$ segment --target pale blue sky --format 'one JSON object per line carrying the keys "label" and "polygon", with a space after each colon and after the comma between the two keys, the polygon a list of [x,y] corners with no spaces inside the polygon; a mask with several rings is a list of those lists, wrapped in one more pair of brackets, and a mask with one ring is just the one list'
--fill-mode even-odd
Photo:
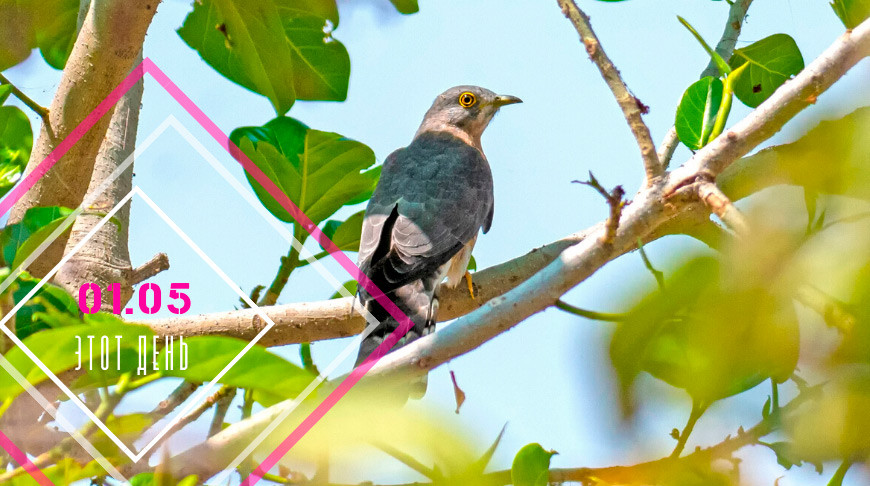
{"label": "pale blue sky", "polygon": [[[407,145],[434,96],[455,84],[474,84],[521,97],[526,103],[505,108],[489,127],[482,142],[494,172],[496,205],[492,231],[478,240],[475,255],[480,268],[497,264],[606,218],[606,205],[592,189],[570,183],[592,171],[606,187],[621,183],[632,195],[643,175],[637,148],[611,95],[555,2],[522,0],[422,0],[421,13],[402,17],[378,2],[340,2],[341,22],[334,35],[348,47],[352,63],[349,96],[345,103],[298,102],[288,114],[317,129],[334,131],[372,146],[380,163],[393,149]],[[452,411],[454,397],[447,370],[454,370],[468,398],[456,420],[480,438],[482,450],[507,421],[508,431],[493,461],[498,468],[509,467],[514,453],[525,443],[538,442],[561,453],[552,460],[555,467],[620,465],[666,455],[674,445],[667,433],[683,425],[690,405],[682,393],[653,383],[664,399],[641,407],[638,430],[630,432],[620,426],[607,355],[610,326],[548,310],[431,374],[427,401]],[[167,133],[136,163],[136,181],[245,291],[270,281],[286,245],[176,134]],[[683,91],[708,63],[705,53],[676,20],[677,13],[688,19],[711,44],[719,37],[727,15],[728,3],[701,0],[604,2],[584,0],[579,3],[588,12],[606,50],[636,95],[652,109],[645,118],[657,142],[666,134]],[[227,133],[238,126],[263,124],[275,115],[267,100],[231,83],[207,66],[174,32],[190,9],[188,1],[168,0],[162,4],[146,39],[145,52]],[[194,312],[229,310],[238,300],[140,201],[133,208],[131,252],[136,265],[160,250],[169,253],[173,268],[153,280],[168,288],[168,282],[191,281]],[[809,63],[844,30],[824,0],[766,0],[754,4],[739,46],[780,31],[792,35]],[[572,304],[603,311],[619,311],[627,291],[655,284],[635,253],[614,261],[565,297]],[[687,447],[715,443],[738,427],[755,423],[768,388],[764,387],[722,402],[702,419]],[[141,141],[172,113],[237,177],[244,182],[241,170],[153,81],[147,78],[139,131]],[[820,99],[816,109],[842,113],[870,102],[870,64],[864,62]],[[36,56],[8,72],[8,77],[39,102],[48,105],[60,77]],[[295,273],[280,302],[322,300],[334,291],[311,267]],[[685,252],[702,246],[686,238],[675,237],[649,245],[650,258],[663,270]],[[315,361],[323,366],[346,344],[346,340],[313,344]],[[779,485],[825,484],[807,467],[789,472]],[[806,112],[774,140],[793,139],[813,116]],[[766,485],[783,473],[778,467],[760,469],[750,460],[743,468],[758,472]],[[328,261],[326,266],[339,282],[349,279],[341,268]],[[749,112],[743,105],[735,105],[732,122]],[[770,452],[754,449],[749,452],[773,463]],[[682,147],[673,160],[678,165],[689,155]],[[296,360],[296,346],[286,352]]]}

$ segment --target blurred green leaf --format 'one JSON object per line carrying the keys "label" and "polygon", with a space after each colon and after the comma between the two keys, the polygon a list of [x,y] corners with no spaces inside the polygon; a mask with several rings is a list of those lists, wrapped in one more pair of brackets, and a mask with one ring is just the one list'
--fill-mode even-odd
{"label": "blurred green leaf", "polygon": [[[235,387],[258,390],[281,400],[297,396],[315,377],[300,367],[270,352],[262,346],[252,346],[218,382]],[[167,362],[167,349],[162,350],[158,359],[162,375],[183,378],[193,382],[205,382],[214,380],[218,373],[244,349],[248,342],[240,339],[222,336],[197,336],[184,339],[188,352],[188,366],[186,370],[180,370],[178,365],[181,354],[178,340],[173,343],[171,361],[175,363],[174,370],[164,369]]]}
{"label": "blurred green leaf", "polygon": [[19,63],[28,57],[36,43],[35,34],[33,27],[33,17],[34,13],[30,3],[22,0],[0,0],[0,72]]}
{"label": "blurred green leaf", "polygon": [[[78,316],[79,310],[77,302],[64,290],[48,282],[39,289],[27,304],[23,306],[15,313],[15,330],[16,336],[22,339],[38,331],[54,327],[51,320],[44,320],[43,314],[50,313],[54,316],[64,315],[69,316]],[[16,304],[23,300],[26,296],[38,283],[40,279],[31,277],[28,273],[24,273],[17,278],[13,288],[13,299]]]}
{"label": "blurred green leaf", "polygon": [[533,443],[525,446],[518,452],[513,461],[511,469],[512,484],[515,486],[547,486],[549,479],[549,466],[552,456],[557,453],[554,451],[547,451],[540,446],[540,444]]}
{"label": "blurred green leaf", "polygon": [[774,278],[764,272],[777,266],[772,262],[762,262],[743,255],[725,260],[709,257],[698,257],[689,261],[673,274],[664,291],[650,292],[630,313],[626,320],[617,327],[611,342],[611,357],[626,395],[637,374],[646,372],[676,387],[685,389],[696,403],[706,406],[717,400],[748,390],[770,377],[781,383],[790,376],[797,362],[799,337],[796,317],[791,300],[781,295],[786,290],[776,288]]}
{"label": "blurred green leaf", "polygon": [[0,84],[0,104],[1,106],[12,93],[12,86],[8,84]]}
{"label": "blurred green leaf", "polygon": [[[48,329],[32,334],[22,340],[26,347],[37,356],[48,369],[55,374],[77,367],[79,358],[76,353],[79,349],[76,335],[82,338],[82,368],[88,369],[88,336],[94,336],[94,342],[99,343],[103,335],[109,337],[109,346],[105,352],[113,359],[117,352],[117,342],[115,336],[121,336],[121,347],[137,347],[139,336],[146,336],[149,340],[153,332],[146,326],[127,323],[113,316],[104,314],[86,315],[84,324],[56,329]],[[5,353],[5,358],[34,386],[48,378],[45,374],[18,346]],[[4,399],[13,397],[22,391],[17,382],[9,374],[3,373],[0,376],[0,396]],[[93,352],[93,365],[99,367],[100,346],[96,345]]]}
{"label": "blurred green leaf", "polygon": [[[268,122],[262,127],[239,127],[231,133],[230,138],[297,206],[306,215],[317,225],[345,205],[353,204],[370,198],[380,173],[380,167],[361,172],[375,164],[374,152],[364,144],[345,138],[338,134],[311,129],[297,120],[286,117],[279,117]],[[293,222],[292,216],[261,186],[248,174],[248,179],[259,199],[271,213],[284,222]]]}
{"label": "blurred green leaf", "polygon": [[[86,465],[82,466],[72,458],[67,457],[59,460],[53,465],[41,470],[51,482],[56,485],[69,485],[81,480],[105,474],[105,469],[95,461],[90,461]],[[4,486],[39,486],[41,485],[28,474],[24,474],[10,479],[4,482]]]}
{"label": "blurred green leaf", "polygon": [[328,238],[341,250],[355,252],[359,251],[362,227],[365,211],[360,211],[350,216],[347,220],[343,221],[331,220],[327,221],[322,230],[324,235]]}
{"label": "blurred green leaf", "polygon": [[396,9],[398,11],[403,14],[411,14],[415,13],[419,11],[419,7],[418,0],[390,0]]}
{"label": "blurred green leaf", "polygon": [[30,254],[38,245],[37,240],[40,244],[49,233],[43,233],[38,237],[34,236],[43,229],[49,227],[56,228],[58,223],[62,221],[73,212],[70,208],[56,206],[36,207],[27,210],[21,220],[17,223],[6,226],[0,233],[0,251],[2,251],[2,261],[8,266],[13,266],[13,262],[23,260],[18,254],[21,248],[26,244],[29,246],[26,250]]}
{"label": "blurred green leaf", "polygon": [[14,106],[0,106],[0,197],[6,194],[15,184],[19,179],[30,157],[33,142],[30,121],[22,110]]}
{"label": "blurred green leaf", "polygon": [[774,34],[747,46],[734,51],[729,63],[732,68],[737,68],[745,63],[749,63],[748,68],[734,84],[735,95],[747,106],[756,107],[769,97],[782,84],[804,68],[804,61],[800,51],[794,40],[788,34]]}
{"label": "blurred green leaf", "polygon": [[850,29],[854,28],[870,16],[870,0],[832,0],[831,5],[837,15],[846,27]]}
{"label": "blurred green leaf", "polygon": [[716,179],[723,191],[733,200],[740,199],[767,187],[778,184],[799,185],[815,193],[844,195],[866,199],[870,199],[870,138],[864,134],[870,133],[870,107],[863,107],[839,119],[823,121],[795,142],[764,149],[753,155],[739,160]]}
{"label": "blurred green leaf", "polygon": [[34,23],[36,44],[46,62],[55,69],[63,69],[74,45],[77,35],[77,22],[79,11],[79,0],[41,0],[34,3]]}
{"label": "blurred green leaf", "polygon": [[[140,473],[130,479],[130,486],[167,486],[163,484],[155,477],[155,473]],[[198,482],[198,477],[195,475],[190,475],[177,482],[173,482],[174,486],[195,486]]]}
{"label": "blurred green leaf", "polygon": [[804,461],[819,464],[833,460],[851,459],[857,462],[870,460],[870,416],[867,412],[870,408],[870,374],[865,367],[841,373],[825,386],[824,393],[792,415],[785,417],[785,429],[792,444],[791,453]]}
{"label": "blurred green leaf", "polygon": [[711,76],[707,76],[692,84],[684,93],[677,110],[675,124],[676,131],[680,141],[693,150],[698,150],[706,144],[712,131],[721,102],[723,91],[723,85],[722,81]]}

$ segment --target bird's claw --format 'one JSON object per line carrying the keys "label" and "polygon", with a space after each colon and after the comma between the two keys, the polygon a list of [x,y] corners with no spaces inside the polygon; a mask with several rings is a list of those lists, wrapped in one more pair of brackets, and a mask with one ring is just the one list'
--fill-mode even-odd
{"label": "bird's claw", "polygon": [[471,297],[474,301],[476,298],[474,292],[473,284],[472,280],[472,276],[470,272],[466,271],[464,276],[466,281],[468,290]]}

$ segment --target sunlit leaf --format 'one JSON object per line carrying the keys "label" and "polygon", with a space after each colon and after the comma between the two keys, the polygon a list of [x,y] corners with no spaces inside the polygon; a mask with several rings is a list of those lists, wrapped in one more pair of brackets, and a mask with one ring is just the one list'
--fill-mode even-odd
{"label": "sunlit leaf", "polygon": [[[311,129],[297,120],[286,117],[278,117],[259,127],[243,127],[232,131],[230,138],[289,198],[305,214],[317,225],[345,205],[357,203],[370,197],[380,173],[380,168],[365,170],[375,163],[374,152],[364,144],[345,138],[338,134]],[[266,190],[247,174],[257,196],[267,209],[280,220],[292,223],[293,217]]]}
{"label": "sunlit leaf", "polygon": [[323,234],[333,242],[340,250],[345,251],[357,252],[359,249],[363,221],[365,212],[361,211],[350,216],[347,220],[343,221],[330,220],[325,223],[323,230]]}
{"label": "sunlit leaf", "polygon": [[177,32],[187,44],[198,52],[205,62],[228,79],[268,98],[278,114],[283,114],[292,107],[296,97],[293,81],[293,59],[275,3],[271,0],[254,0],[243,2],[234,2],[230,0],[205,0],[193,3],[193,9]]}
{"label": "sunlit leaf", "polygon": [[832,0],[831,5],[837,15],[846,27],[850,29],[854,28],[870,16],[870,0]]}
{"label": "sunlit leaf", "polygon": [[684,93],[677,110],[675,123],[675,127],[680,141],[693,150],[698,150],[706,144],[711,133],[722,100],[723,84],[721,80],[710,75],[692,84]]}
{"label": "sunlit leaf", "polygon": [[0,104],[1,106],[12,93],[12,86],[8,84],[0,84]]}
{"label": "sunlit leaf", "polygon": [[[82,368],[100,367],[99,359],[103,351],[109,356],[111,364],[118,350],[116,336],[121,336],[121,347],[137,347],[139,336],[146,336],[149,340],[153,332],[146,326],[126,323],[112,316],[105,315],[92,319],[96,315],[86,317],[86,324],[56,329],[48,329],[32,334],[21,341],[55,374],[74,368],[78,365],[79,357],[75,352],[79,351],[77,336],[82,340]],[[21,348],[15,347],[6,353],[5,358],[34,386],[48,378],[45,374],[24,352]],[[13,397],[22,391],[10,374],[0,373],[0,395],[3,399]],[[93,361],[89,364],[88,336],[93,336],[93,342],[98,343],[93,350]],[[108,336],[108,346],[104,351],[99,344],[103,336]]]}
{"label": "sunlit leaf", "polygon": [[[270,352],[262,346],[252,346],[218,382],[232,386],[259,390],[281,399],[293,398],[311,382],[314,376],[298,366]],[[183,378],[193,382],[205,382],[213,380],[226,365],[242,352],[248,342],[235,338],[223,336],[197,336],[184,339],[188,352],[188,365],[186,370],[179,369],[181,352],[179,342],[175,341],[172,347],[172,359],[168,358],[166,349],[162,350],[158,359],[162,375]],[[174,369],[166,369],[166,362],[175,362]]]}
{"label": "sunlit leaf", "polygon": [[0,196],[5,195],[15,184],[20,178],[30,156],[33,142],[30,121],[22,110],[14,106],[0,106]]}
{"label": "sunlit leaf", "polygon": [[[863,107],[839,119],[823,121],[795,142],[764,149],[751,156],[741,159],[731,166],[717,179],[723,191],[732,199],[740,199],[763,188],[778,184],[788,184],[802,186],[815,193],[844,195],[866,199],[870,199],[870,138],[864,134],[870,133],[870,107]],[[740,173],[749,175],[749,177],[735,177]]]}
{"label": "sunlit leaf", "polygon": [[557,452],[544,450],[538,443],[533,443],[525,446],[518,452],[513,461],[511,469],[511,477],[513,486],[546,486],[549,481],[549,466],[551,458]]}
{"label": "sunlit leaf", "polygon": [[747,106],[756,107],[769,97],[776,89],[804,68],[804,61],[800,51],[794,40],[788,34],[775,34],[742,48],[735,50],[729,62],[731,68],[737,68],[745,63],[749,63],[748,68],[734,84],[734,94]]}
{"label": "sunlit leaf", "polygon": [[626,391],[638,374],[645,371],[675,387],[686,389],[696,403],[708,405],[716,400],[746,391],[772,376],[778,383],[787,379],[796,365],[799,339],[797,321],[791,301],[780,294],[788,289],[769,288],[776,280],[765,271],[777,267],[771,262],[764,262],[744,256],[723,261],[710,257],[694,258],[674,273],[664,290],[651,293],[632,310],[627,319],[618,326],[611,343],[611,356],[618,375]]}
{"label": "sunlit leaf", "polygon": [[[357,293],[358,283],[356,280],[349,280],[343,284],[343,288],[348,291],[351,295],[355,295]],[[331,299],[343,298],[344,296],[340,292],[336,291],[330,298]]]}

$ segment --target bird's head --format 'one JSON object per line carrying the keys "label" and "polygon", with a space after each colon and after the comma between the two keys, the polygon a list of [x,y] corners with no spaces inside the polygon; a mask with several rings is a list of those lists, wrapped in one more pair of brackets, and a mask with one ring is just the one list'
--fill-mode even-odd
{"label": "bird's head", "polygon": [[457,86],[447,90],[438,96],[426,114],[417,134],[429,131],[448,131],[468,140],[472,145],[480,146],[480,137],[492,118],[502,106],[522,102],[518,97],[507,95],[499,95],[487,89],[476,86]]}

